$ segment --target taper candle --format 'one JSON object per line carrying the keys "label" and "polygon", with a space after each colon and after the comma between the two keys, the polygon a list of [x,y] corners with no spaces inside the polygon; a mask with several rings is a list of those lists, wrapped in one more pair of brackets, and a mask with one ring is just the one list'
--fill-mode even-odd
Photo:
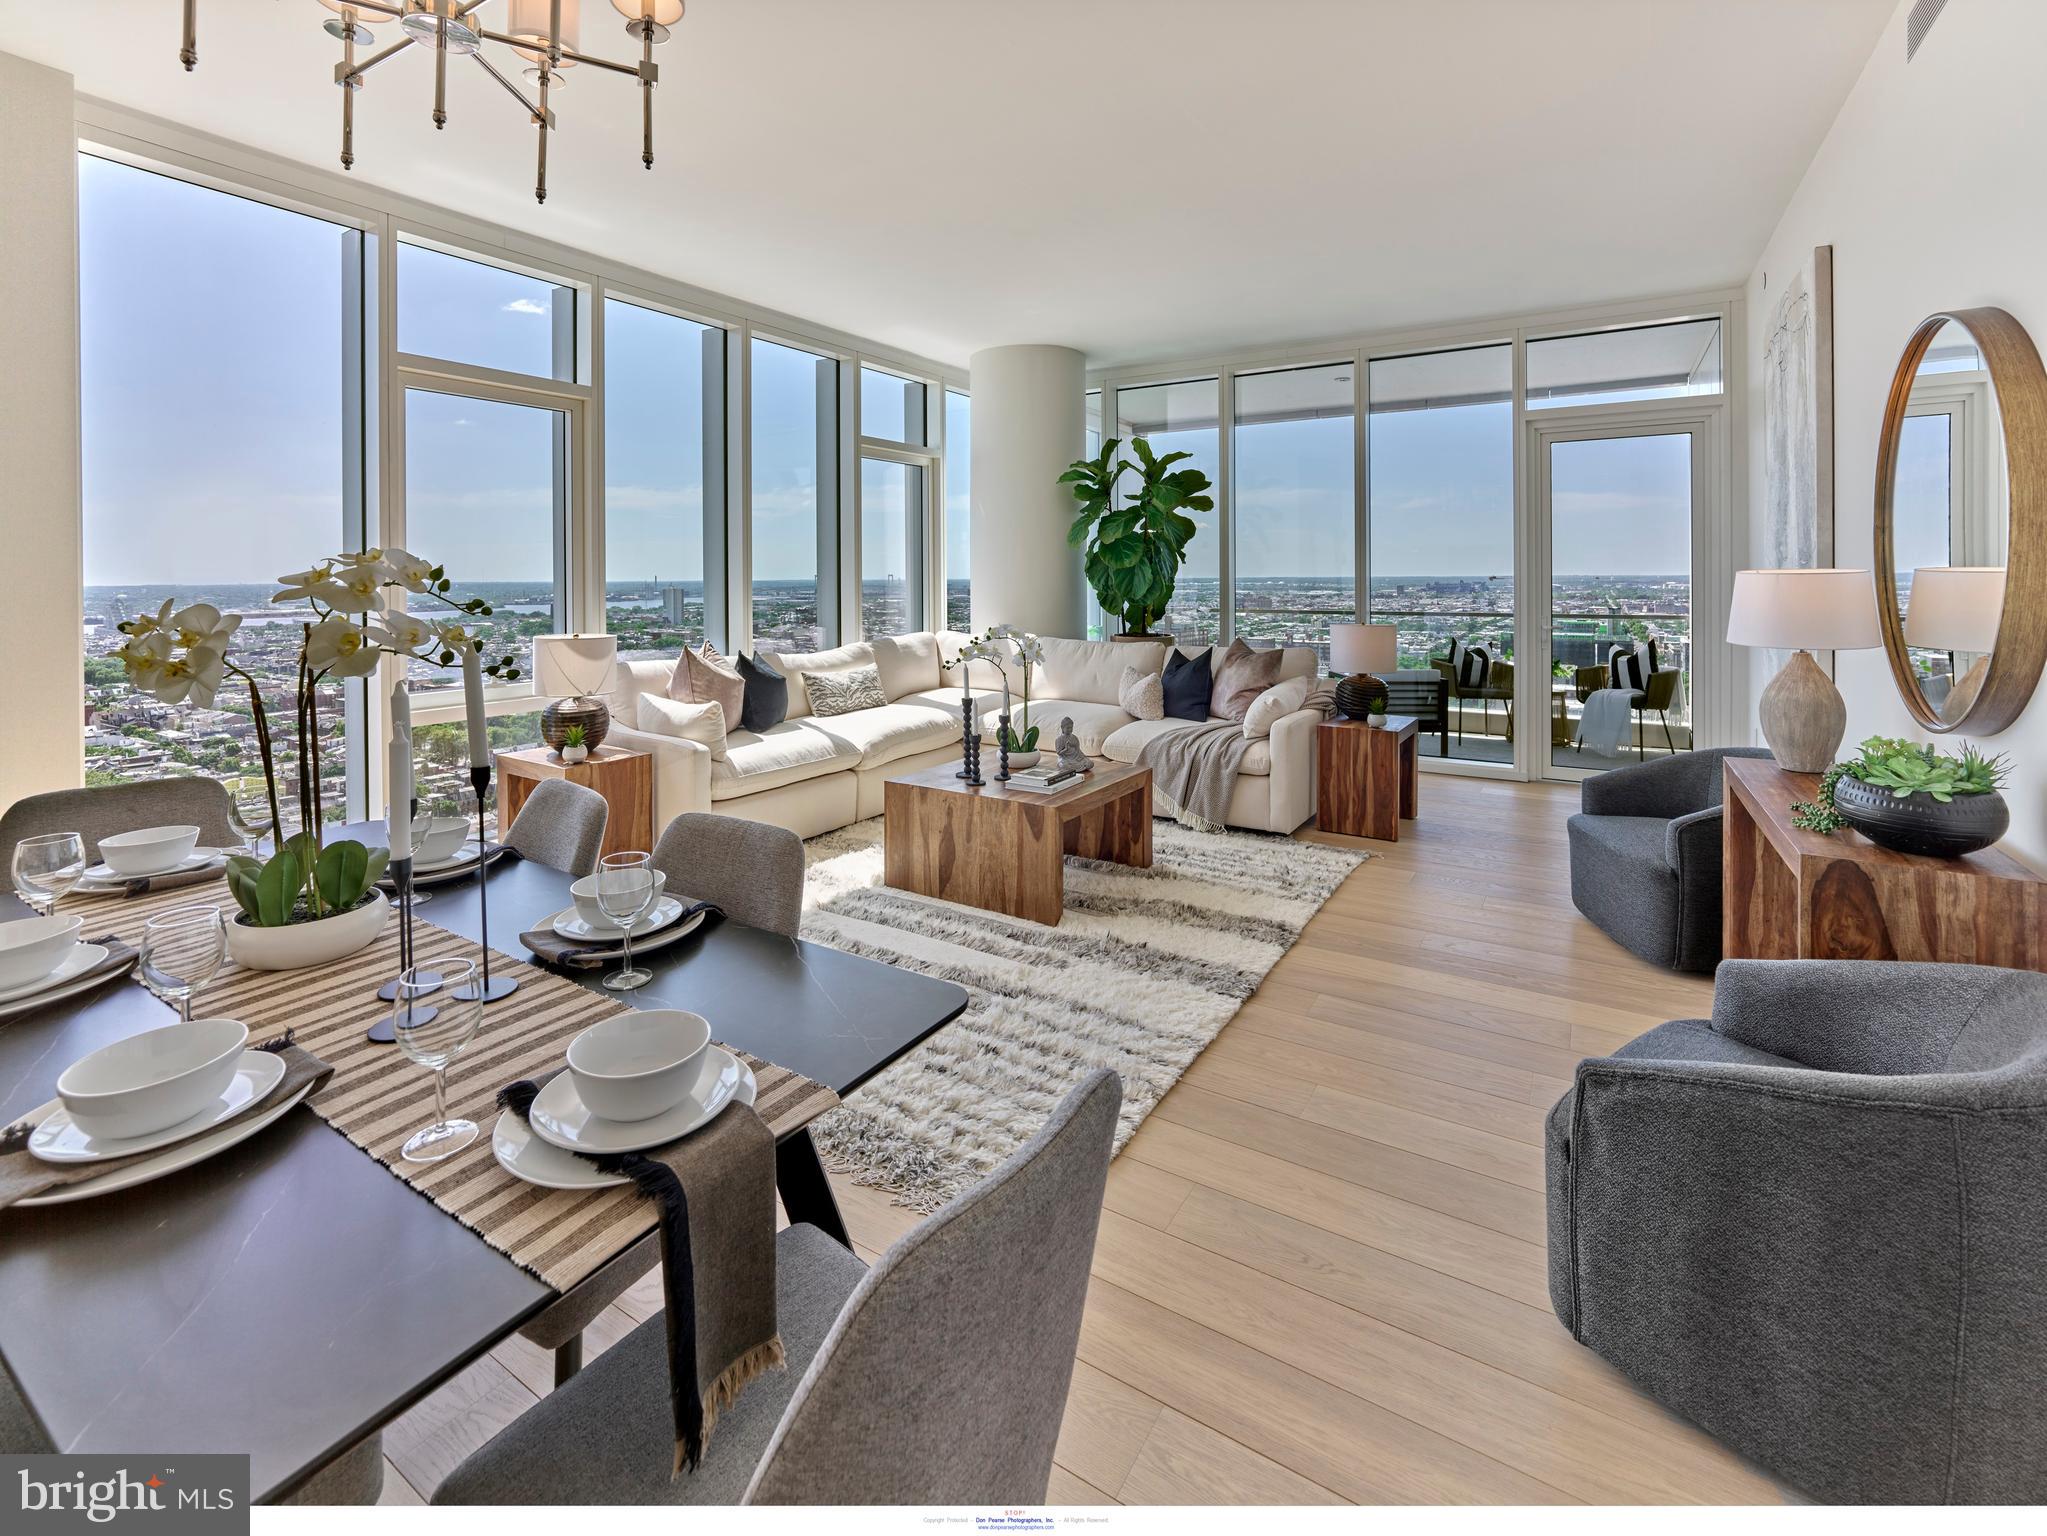
{"label": "taper candle", "polygon": [[466,642],[462,651],[463,688],[469,749],[470,767],[488,767],[490,763],[479,653],[474,642]]}
{"label": "taper candle", "polygon": [[393,687],[390,704],[391,730],[387,792],[388,843],[390,858],[394,860],[410,859],[412,853],[412,828],[410,811],[413,794],[413,775],[410,707],[405,683],[402,677]]}

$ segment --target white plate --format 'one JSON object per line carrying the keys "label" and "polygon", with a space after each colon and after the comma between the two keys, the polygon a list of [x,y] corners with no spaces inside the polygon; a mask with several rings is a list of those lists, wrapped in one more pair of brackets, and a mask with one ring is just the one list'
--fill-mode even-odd
{"label": "white plate", "polygon": [[0,1004],[32,997],[68,983],[106,958],[108,950],[102,945],[78,942],[55,969],[36,981],[0,990]]}
{"label": "white plate", "polygon": [[744,1070],[736,1057],[714,1044],[707,1047],[697,1079],[688,1096],[674,1108],[647,1120],[630,1122],[607,1121],[592,1114],[581,1101],[571,1075],[564,1070],[543,1088],[529,1109],[528,1120],[538,1137],[568,1151],[599,1155],[642,1150],[671,1142],[706,1124],[736,1096]]}
{"label": "white plate", "polygon": [[27,1117],[38,1122],[28,1142],[33,1156],[54,1163],[86,1163],[145,1153],[183,1141],[207,1131],[259,1101],[281,1081],[285,1070],[283,1058],[274,1052],[245,1050],[226,1091],[205,1109],[186,1120],[143,1137],[117,1139],[93,1137],[78,1126],[59,1100],[50,1101]]}
{"label": "white plate", "polygon": [[454,856],[430,863],[414,863],[414,878],[460,868],[474,864],[478,856],[478,846],[473,842],[464,845]]}
{"label": "white plate", "polygon": [[[516,1177],[545,1188],[571,1190],[595,1189],[630,1183],[628,1176],[601,1173],[587,1159],[559,1148],[533,1133],[527,1121],[509,1111],[501,1113],[493,1129],[493,1150],[499,1164]],[[751,1106],[756,1100],[757,1084],[753,1071],[742,1062],[738,1064],[741,1078],[732,1099]]]}
{"label": "white plate", "polygon": [[[553,929],[559,936],[574,941],[592,941],[615,940],[622,937],[623,930],[615,925],[607,928],[594,928],[577,914],[576,909],[572,907],[556,915],[552,922]],[[649,913],[634,921],[632,932],[636,937],[661,930],[676,921],[683,909],[683,903],[676,898],[663,895]]]}
{"label": "white plate", "polygon": [[82,893],[122,889],[129,882],[197,871],[214,866],[225,866],[226,850],[215,848],[197,848],[190,856],[171,866],[144,874],[119,874],[102,862],[90,866],[81,878],[76,890]]}
{"label": "white plate", "polygon": [[63,1204],[121,1191],[181,1170],[237,1145],[269,1125],[303,1100],[314,1086],[309,1082],[296,1091],[242,1119],[166,1149],[128,1167],[16,1202],[17,1207],[26,1208]]}

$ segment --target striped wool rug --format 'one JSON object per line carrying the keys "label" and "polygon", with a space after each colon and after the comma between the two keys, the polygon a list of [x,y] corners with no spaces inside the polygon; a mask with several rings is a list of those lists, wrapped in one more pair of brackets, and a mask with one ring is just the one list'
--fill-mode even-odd
{"label": "striped wool rug", "polygon": [[1200,834],[1163,819],[1154,823],[1154,865],[1149,871],[1069,857],[1065,867],[1065,919],[1055,928],[882,886],[882,820],[876,818],[809,842],[803,937],[956,982],[972,994],[965,1013],[812,1125],[813,1134],[831,1166],[892,1193],[898,1204],[928,1212],[976,1182],[1033,1134],[1071,1086],[1099,1065],[1115,1069],[1125,1084],[1117,1150],[1258,985],[1341,881],[1369,854],[1241,831]]}

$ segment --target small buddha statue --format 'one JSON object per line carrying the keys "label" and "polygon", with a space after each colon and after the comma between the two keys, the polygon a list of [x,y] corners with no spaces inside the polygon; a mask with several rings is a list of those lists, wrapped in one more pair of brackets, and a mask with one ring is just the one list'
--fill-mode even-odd
{"label": "small buddha statue", "polygon": [[1063,717],[1054,745],[1059,767],[1085,773],[1092,770],[1094,763],[1082,749],[1074,731],[1072,717]]}

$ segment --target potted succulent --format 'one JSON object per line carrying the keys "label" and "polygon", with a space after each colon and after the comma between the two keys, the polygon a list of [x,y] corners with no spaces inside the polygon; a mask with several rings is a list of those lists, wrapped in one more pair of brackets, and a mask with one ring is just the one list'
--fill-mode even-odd
{"label": "potted succulent", "polygon": [[[364,948],[380,934],[389,909],[376,884],[389,855],[350,839],[325,842],[319,766],[318,686],[324,679],[368,676],[386,655],[481,672],[505,681],[520,675],[511,655],[482,665],[483,640],[471,635],[461,620],[493,611],[482,599],[455,600],[443,568],[396,548],[340,554],[283,579],[273,602],[305,602],[312,615],[301,627],[294,700],[299,830],[266,859],[240,852],[226,860],[226,882],[240,912],[226,927],[229,954],[252,970],[285,970],[325,963]],[[117,626],[126,639],[116,653],[134,687],[171,703],[193,700],[208,707],[229,675],[247,686],[272,828],[283,827],[272,727],[257,679],[227,654],[241,620],[202,602],[176,610],[169,599],[155,615],[141,615]],[[387,607],[386,594],[392,587],[439,604],[458,617],[436,620]]]}
{"label": "potted succulent", "polygon": [[[1151,625],[1167,611],[1186,549],[1198,526],[1184,511],[1212,511],[1211,480],[1199,469],[1174,470],[1171,466],[1192,456],[1185,451],[1156,456],[1146,438],[1131,439],[1138,464],[1116,457],[1120,439],[1108,439],[1095,459],[1075,461],[1059,481],[1069,485],[1082,510],[1069,532],[1069,545],[1085,548],[1084,571],[1105,612],[1117,615],[1124,631],[1113,638],[1172,642],[1173,636],[1152,633]],[[1118,482],[1126,471],[1135,469],[1138,476],[1137,490],[1122,507],[1112,507]]]}
{"label": "potted succulent", "polygon": [[564,728],[563,738],[558,754],[563,762],[569,764],[581,763],[588,758],[589,752],[585,727],[579,724],[570,724]]}
{"label": "potted succulent", "polygon": [[1859,756],[1833,765],[1822,779],[1817,800],[1794,807],[1795,821],[1813,831],[1830,832],[1847,824],[1881,846],[1903,852],[1941,857],[1957,857],[1993,845],[2009,827],[2009,810],[1999,790],[2009,770],[2004,757],[1987,757],[1967,744],[1959,754],[1943,754],[1931,746],[1902,739],[1873,736],[1860,743]]}

